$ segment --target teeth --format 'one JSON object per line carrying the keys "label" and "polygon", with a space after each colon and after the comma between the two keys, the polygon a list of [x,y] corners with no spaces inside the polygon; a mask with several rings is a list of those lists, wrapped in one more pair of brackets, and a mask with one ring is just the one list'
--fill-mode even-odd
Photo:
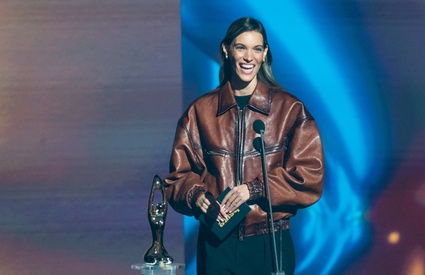
{"label": "teeth", "polygon": [[241,64],[240,66],[245,69],[251,69],[255,66],[253,65],[251,65]]}

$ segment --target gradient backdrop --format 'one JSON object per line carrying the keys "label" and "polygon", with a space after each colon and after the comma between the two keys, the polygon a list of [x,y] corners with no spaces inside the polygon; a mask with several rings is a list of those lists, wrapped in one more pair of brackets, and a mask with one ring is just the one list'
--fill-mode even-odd
{"label": "gradient backdrop", "polygon": [[[273,70],[278,81],[288,90],[303,100],[317,121],[323,136],[327,164],[325,190],[320,202],[300,212],[292,221],[292,232],[297,250],[297,274],[425,274],[425,111],[425,3],[421,1],[382,0],[260,1],[134,0],[79,0],[70,2],[57,0],[7,0],[0,3],[0,274],[139,274],[129,266],[143,261],[143,255],[151,243],[151,233],[147,218],[147,198],[154,175],[166,176],[176,121],[190,101],[218,85],[218,44],[232,21],[246,14],[260,19],[266,27],[274,59]],[[186,274],[194,274],[197,221],[192,218],[184,218],[170,209],[165,230],[165,246],[176,262],[186,262]]]}

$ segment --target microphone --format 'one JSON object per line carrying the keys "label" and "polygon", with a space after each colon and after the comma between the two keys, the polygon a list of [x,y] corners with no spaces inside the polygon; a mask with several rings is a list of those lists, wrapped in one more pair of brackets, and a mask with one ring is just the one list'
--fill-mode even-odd
{"label": "microphone", "polygon": [[264,148],[265,144],[264,142],[263,135],[265,131],[265,125],[263,121],[258,119],[254,121],[253,126],[254,131],[258,134],[260,134],[260,136],[255,138],[253,141],[254,148],[261,153],[264,152]]}
{"label": "microphone", "polygon": [[263,121],[261,120],[255,120],[253,124],[253,128],[255,132],[259,134],[263,134],[265,131],[265,125]]}
{"label": "microphone", "polygon": [[268,202],[269,210],[267,214],[269,221],[269,227],[271,232],[272,252],[273,260],[272,258],[274,272],[270,273],[273,275],[285,275],[285,273],[282,268],[283,268],[283,263],[278,261],[276,244],[276,240],[274,228],[274,223],[272,213],[272,208],[271,201],[270,190],[268,182],[268,173],[266,163],[265,148],[265,144],[263,135],[265,131],[265,123],[261,120],[255,120],[253,124],[253,128],[256,133],[261,135],[253,140],[253,145],[256,150],[260,152],[262,165],[263,177],[264,186],[266,190],[266,195]]}
{"label": "microphone", "polygon": [[[256,137],[253,141],[254,148],[259,152],[262,152],[262,147],[264,146],[264,142],[261,137]],[[263,146],[262,144],[263,142]]]}

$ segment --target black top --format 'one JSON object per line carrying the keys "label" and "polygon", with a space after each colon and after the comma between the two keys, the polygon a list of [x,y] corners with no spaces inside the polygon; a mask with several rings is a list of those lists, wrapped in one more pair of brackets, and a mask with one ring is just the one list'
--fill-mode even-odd
{"label": "black top", "polygon": [[248,103],[250,99],[251,95],[247,95],[243,96],[235,96],[235,98],[237,102],[239,109],[243,110],[244,108]]}

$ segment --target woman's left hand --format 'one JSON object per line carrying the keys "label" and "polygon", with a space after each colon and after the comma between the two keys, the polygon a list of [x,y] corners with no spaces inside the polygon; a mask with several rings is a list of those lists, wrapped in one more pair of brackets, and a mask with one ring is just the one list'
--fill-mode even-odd
{"label": "woman's left hand", "polygon": [[243,185],[236,186],[232,188],[224,198],[221,203],[221,204],[228,213],[235,211],[240,205],[244,203],[248,200],[250,196],[248,186],[245,184],[241,184]]}

